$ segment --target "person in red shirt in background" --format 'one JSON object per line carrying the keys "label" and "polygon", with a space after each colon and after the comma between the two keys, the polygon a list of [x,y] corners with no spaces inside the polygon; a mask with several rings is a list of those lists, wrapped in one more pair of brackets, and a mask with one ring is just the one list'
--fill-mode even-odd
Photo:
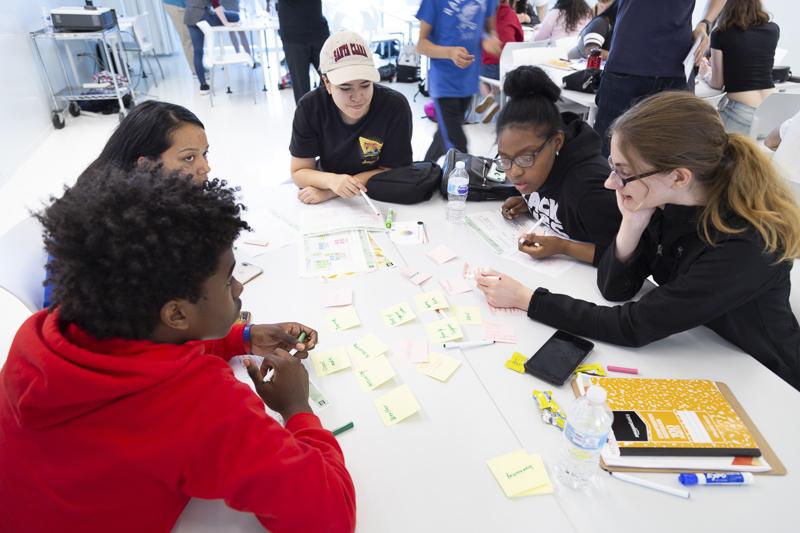
{"label": "person in red shirt in background", "polygon": [[[33,314],[18,330],[0,377],[0,530],[11,532],[132,532],[170,531],[190,498],[223,499],[231,508],[251,513],[272,533],[306,531],[351,532],[355,529],[355,490],[337,442],[308,406],[308,374],[300,361],[317,343],[317,332],[299,323],[247,326],[234,323],[240,313],[242,286],[233,276],[235,262],[232,246],[240,231],[250,227],[242,220],[234,189],[216,179],[197,184],[179,172],[166,176],[161,166],[144,168],[140,165],[130,171],[103,166],[68,190],[40,214],[54,292],[54,307]],[[244,363],[259,395],[235,378],[227,360],[248,352],[265,357],[260,367],[247,357]],[[265,403],[285,419],[285,427],[265,413]],[[272,382],[262,383],[268,369],[275,369]],[[308,336],[304,343],[297,342],[301,331]],[[285,350],[300,350],[294,358]]]}
{"label": "person in red shirt in background", "polygon": [[[499,0],[496,16],[496,31],[503,48],[509,42],[522,42],[525,37],[518,17],[512,6],[515,0]],[[495,98],[499,93],[499,88],[491,87],[483,82],[481,89],[486,96],[476,108],[476,112],[482,113],[489,109],[483,119],[483,123],[490,123],[500,108],[499,104],[495,104]],[[491,54],[484,50],[482,55],[481,76],[493,79],[499,80],[499,66],[500,56]]]}

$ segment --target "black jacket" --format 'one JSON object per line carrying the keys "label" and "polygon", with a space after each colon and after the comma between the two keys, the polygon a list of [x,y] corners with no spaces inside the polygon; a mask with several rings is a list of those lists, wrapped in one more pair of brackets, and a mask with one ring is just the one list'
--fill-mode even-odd
{"label": "black jacket", "polygon": [[628,300],[636,295],[648,275],[652,274],[659,286],[636,301],[612,307],[598,305],[537,289],[529,305],[528,316],[551,326],[606,342],[628,346],[640,346],[701,325],[705,325],[755,358],[794,387],[800,391],[800,327],[789,305],[791,262],[775,263],[775,256],[763,252],[763,242],[757,232],[740,220],[732,219],[734,227],[748,228],[740,234],[716,236],[716,246],[711,246],[699,237],[697,222],[699,208],[668,205],[655,213],[631,260],[625,265],[616,259],[614,244],[606,251],[598,267],[598,286],[604,298],[614,301]]}
{"label": "black jacket", "polygon": [[544,184],[527,198],[529,209],[535,218],[543,217],[547,226],[559,235],[573,240],[592,243],[597,246],[593,264],[597,264],[605,249],[614,238],[618,230],[621,218],[614,192],[605,188],[604,183],[610,173],[607,161],[602,155],[600,138],[593,128],[572,112],[561,113],[564,124],[565,141]]}

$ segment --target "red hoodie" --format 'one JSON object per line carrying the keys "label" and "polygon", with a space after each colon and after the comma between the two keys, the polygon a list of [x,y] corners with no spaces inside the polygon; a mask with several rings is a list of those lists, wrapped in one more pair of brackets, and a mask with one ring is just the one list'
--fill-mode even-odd
{"label": "red hoodie", "polygon": [[[507,42],[522,42],[524,39],[524,33],[521,24],[515,11],[507,4],[503,4],[498,6],[495,25],[497,34],[504,47]],[[482,56],[482,64],[499,64],[499,56],[495,56],[483,51]]]}
{"label": "red hoodie", "polygon": [[11,532],[169,532],[190,498],[223,499],[229,507],[254,514],[271,532],[351,532],[355,525],[355,490],[337,442],[313,414],[297,414],[287,421],[285,428],[267,415],[261,399],[235,378],[226,360],[244,352],[241,324],[234,326],[226,338],[215,341],[196,341],[178,345],[120,340],[97,341],[73,325],[60,330],[56,312],[39,311],[27,320],[18,331],[0,375],[0,530]]}

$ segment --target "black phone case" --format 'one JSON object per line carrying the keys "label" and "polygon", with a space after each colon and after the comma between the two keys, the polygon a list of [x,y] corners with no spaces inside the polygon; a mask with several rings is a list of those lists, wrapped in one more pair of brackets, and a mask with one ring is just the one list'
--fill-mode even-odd
{"label": "black phone case", "polygon": [[[561,386],[569,380],[575,370],[582,362],[595,346],[592,342],[562,330],[557,330],[539,350],[525,362],[524,366],[527,373],[544,380],[555,385]],[[574,362],[569,371],[562,376],[556,376],[542,371],[542,369],[535,367],[533,361],[539,354],[543,355],[551,349],[549,345],[553,339],[559,339],[571,343],[581,351],[582,355]]]}

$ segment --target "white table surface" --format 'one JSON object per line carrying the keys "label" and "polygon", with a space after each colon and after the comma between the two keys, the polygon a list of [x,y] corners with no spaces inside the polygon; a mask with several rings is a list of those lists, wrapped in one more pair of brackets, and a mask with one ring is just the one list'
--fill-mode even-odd
{"label": "white table surface", "polygon": [[[747,487],[694,489],[689,501],[601,477],[601,488],[579,493],[556,485],[556,494],[511,500],[505,497],[486,466],[486,460],[523,447],[529,452],[541,454],[551,474],[561,434],[557,429],[542,422],[530,392],[534,389],[554,389],[549,383],[504,369],[503,363],[514,350],[531,355],[554,330],[520,315],[501,318],[515,326],[518,344],[501,344],[452,353],[464,362],[446,384],[417,373],[413,364],[390,352],[389,358],[398,376],[391,382],[369,393],[362,391],[349,370],[319,379],[311,369],[309,373],[333,403],[321,416],[327,428],[352,420],[356,427],[338,436],[356,486],[358,507],[358,532],[526,531],[635,532],[640,530],[673,532],[678,520],[682,531],[703,531],[712,521],[730,531],[793,531],[795,493],[800,486],[794,473],[800,465],[796,451],[800,433],[795,414],[800,408],[800,394],[751,358],[702,327],[636,350],[599,343],[586,361],[637,367],[647,377],[708,378],[726,382],[787,467],[788,477],[757,476],[755,485]],[[395,206],[398,220],[425,220],[430,244],[402,246],[380,239],[388,257],[435,275],[421,289],[402,278],[396,268],[334,281],[298,278],[296,245],[264,254],[254,259],[266,272],[248,284],[242,298],[257,322],[300,320],[320,330],[320,349],[339,346],[372,332],[390,345],[406,337],[426,338],[423,325],[439,317],[418,312],[415,322],[392,329],[384,327],[377,310],[404,301],[415,307],[412,298],[422,290],[440,289],[437,280],[459,276],[465,259],[475,266],[492,266],[528,283],[602,303],[591,266],[577,264],[556,280],[495,256],[468,228],[446,223],[444,202],[437,195],[431,202],[415,206]],[[182,515],[175,532],[257,531],[261,528],[254,518],[226,508],[223,503],[193,500]],[[328,311],[319,304],[319,293],[339,287],[351,287],[362,327],[331,334],[320,322]],[[393,427],[382,426],[371,400],[401,384],[409,384],[421,406],[421,412]],[[484,321],[492,318],[481,294],[475,291],[447,298],[451,305],[481,305]],[[437,244],[448,244],[460,257],[439,267],[424,255]],[[253,195],[261,203],[277,202],[287,213],[296,208],[284,190],[278,197],[271,192]],[[675,474],[638,474],[644,477],[678,487]],[[572,400],[567,386],[555,389],[556,400],[564,407]],[[498,202],[469,203],[468,212],[499,208]],[[464,326],[466,339],[482,338],[480,326]],[[359,200],[333,200],[358,206]],[[377,203],[385,214],[388,205]]]}

